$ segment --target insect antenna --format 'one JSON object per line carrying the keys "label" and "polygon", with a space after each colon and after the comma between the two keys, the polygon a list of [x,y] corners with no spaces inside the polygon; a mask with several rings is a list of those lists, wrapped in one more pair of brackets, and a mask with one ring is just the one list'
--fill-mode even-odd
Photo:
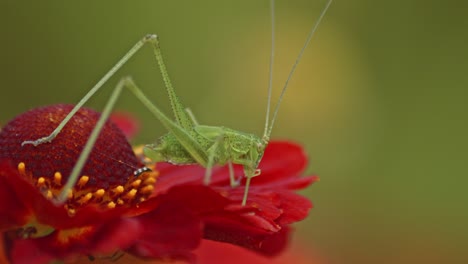
{"label": "insect antenna", "polygon": [[270,6],[271,28],[271,46],[269,66],[269,74],[268,93],[267,104],[265,124],[264,130],[263,139],[267,144],[269,140],[269,135],[268,133],[267,135],[270,116],[271,102],[272,93],[273,73],[274,58],[275,44],[275,2],[274,0],[270,0]]}
{"label": "insect antenna", "polygon": [[134,173],[133,171],[134,176],[137,176],[144,172],[149,171],[150,169],[146,167],[137,167],[130,164],[119,159],[114,158],[109,155],[104,153],[105,152],[96,152],[97,154],[102,156],[106,158],[121,164],[130,168],[134,169]]}
{"label": "insect antenna", "polygon": [[[332,0],[329,0],[320,14],[309,33],[307,39],[297,57],[295,62],[292,67],[290,71],[287,79],[281,91],[281,93],[275,107],[272,119],[269,128],[265,127],[265,132],[263,138],[268,140],[271,134],[278,112],[281,103],[288,86],[289,82],[291,79],[305,51],[316,31],[324,16],[332,2]],[[271,93],[271,83],[270,83],[268,99],[267,120],[266,124],[268,124],[270,103]],[[271,73],[271,67],[270,69],[270,75]]]}

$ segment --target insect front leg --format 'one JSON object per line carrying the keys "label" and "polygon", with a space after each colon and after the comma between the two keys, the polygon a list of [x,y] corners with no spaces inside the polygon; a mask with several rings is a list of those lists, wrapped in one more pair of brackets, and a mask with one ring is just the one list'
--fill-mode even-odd
{"label": "insect front leg", "polygon": [[257,165],[252,161],[253,159],[252,158],[246,159],[237,158],[233,161],[237,164],[243,164],[244,170],[244,175],[246,179],[245,188],[242,203],[243,206],[246,205],[247,200],[251,181],[251,179],[261,174],[261,170],[257,168]]}
{"label": "insect front leg", "polygon": [[155,34],[149,34],[139,41],[118,61],[89,91],[75,106],[70,112],[51,134],[42,138],[35,140],[29,140],[22,142],[22,146],[27,144],[31,144],[37,146],[44,143],[48,143],[52,141],[61,131],[69,121],[76,113],[107,81],[139,50],[144,46],[144,44],[152,41],[157,38]]}
{"label": "insect front leg", "polygon": [[110,115],[113,108],[124,86],[124,82],[122,79],[117,85],[108,100],[102,112],[100,117],[90,135],[76,163],[71,172],[67,182],[66,183],[57,198],[55,202],[58,204],[62,204],[67,198],[69,191],[73,188],[76,183],[81,172],[92,150],[94,145],[97,140],[99,135],[103,128]]}
{"label": "insect front leg", "polygon": [[249,167],[244,167],[245,174],[246,180],[245,188],[244,193],[243,199],[242,201],[242,205],[245,206],[247,201],[249,191],[251,180],[252,178],[260,175],[261,173],[260,169],[255,169],[255,170],[252,174],[251,172],[251,168]]}

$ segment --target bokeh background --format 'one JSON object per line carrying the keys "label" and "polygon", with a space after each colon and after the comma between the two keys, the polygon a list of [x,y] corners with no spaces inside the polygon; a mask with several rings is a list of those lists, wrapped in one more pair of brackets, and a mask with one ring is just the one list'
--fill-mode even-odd
{"label": "bokeh background", "polygon": [[[468,263],[468,205],[467,124],[468,74],[468,19],[466,2],[429,0],[385,1],[334,1],[287,90],[272,137],[297,141],[305,146],[311,161],[308,173],[321,175],[321,181],[303,193],[316,203],[309,218],[297,226],[297,243],[302,243],[301,248],[320,256],[324,263]],[[264,122],[270,41],[269,9],[267,0],[205,1],[74,1],[4,1],[0,1],[0,108],[0,123],[5,123],[16,115],[37,106],[59,103],[74,103],[139,39],[147,33],[157,33],[161,38],[163,53],[175,87],[183,102],[191,108],[201,123],[226,126],[261,134]],[[277,42],[274,88],[279,91],[314,21],[325,4],[323,0],[280,1],[276,3]],[[131,75],[152,99],[168,113],[170,109],[164,87],[150,49],[146,47],[129,62],[87,106],[100,110],[120,76]],[[117,108],[133,113],[141,120],[142,131],[133,143],[150,143],[164,132],[163,128],[129,92],[125,92]]]}

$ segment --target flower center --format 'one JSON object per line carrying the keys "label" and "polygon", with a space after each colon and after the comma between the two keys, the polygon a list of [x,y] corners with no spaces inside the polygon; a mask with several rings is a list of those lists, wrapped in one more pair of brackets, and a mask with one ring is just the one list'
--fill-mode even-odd
{"label": "flower center", "polygon": [[[126,205],[133,206],[146,200],[150,196],[154,189],[158,173],[144,166],[143,168],[136,170],[132,177],[128,178],[127,182],[121,185],[113,186],[107,189],[99,188],[95,186],[87,186],[91,176],[81,176],[75,186],[69,191],[65,205],[70,215],[74,215],[77,208],[87,204],[97,204],[104,208],[112,209],[118,206]],[[21,162],[18,165],[18,171],[21,175],[34,181],[33,183],[44,196],[50,200],[56,199],[61,192],[64,184],[62,182],[62,174],[59,172],[54,173],[53,178],[47,177],[34,177],[33,174],[27,171],[25,163]]]}
{"label": "flower center", "polygon": [[[34,140],[49,135],[72,109],[72,105],[54,105],[46,107],[34,109],[15,118],[4,127],[0,133],[0,158],[8,158],[18,165],[18,170],[22,176],[29,180],[46,197],[51,200],[55,199],[61,192],[91,132],[99,118],[100,114],[90,109],[81,108],[52,142],[37,146],[20,144],[26,140]],[[68,193],[68,198],[64,205],[72,216],[79,207],[92,203],[110,209],[118,206],[138,204],[146,199],[153,191],[158,174],[149,169],[144,168],[134,153],[124,134],[112,122],[107,122],[97,140],[76,184]]]}

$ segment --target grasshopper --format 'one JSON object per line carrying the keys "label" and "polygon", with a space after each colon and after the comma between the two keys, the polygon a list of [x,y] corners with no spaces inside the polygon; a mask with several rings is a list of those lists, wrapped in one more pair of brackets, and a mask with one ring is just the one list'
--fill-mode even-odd
{"label": "grasshopper", "polygon": [[159,109],[142,91],[136,84],[131,77],[124,77],[118,83],[105,106],[103,111],[65,185],[55,202],[61,205],[66,199],[67,192],[76,184],[79,174],[85,163],[99,134],[110,114],[123,88],[128,88],[141,102],[162,124],[169,132],[162,136],[156,144],[146,145],[143,153],[154,162],[166,161],[177,165],[192,164],[198,164],[206,168],[205,176],[203,181],[205,185],[210,184],[212,169],[214,165],[228,165],[230,174],[230,183],[232,187],[238,186],[242,178],[236,179],[234,173],[233,164],[243,165],[246,181],[242,205],[246,205],[250,185],[252,178],[262,173],[258,167],[268,143],[281,102],[290,80],[304,52],[332,1],[328,1],[313,26],[290,72],[276,104],[273,115],[270,122],[270,111],[272,88],[272,79],[274,52],[274,0],[270,0],[271,13],[272,43],[270,58],[268,97],[265,126],[262,138],[255,135],[224,127],[201,125],[197,122],[192,112],[181,103],[173,87],[161,53],[160,43],[157,35],[149,34],[135,44],[96,84],[78,103],[50,135],[36,140],[23,141],[22,145],[31,144],[35,146],[50,142],[54,139],[73,116],[132,56],[146,44],[151,45],[163,79],[174,115],[176,121],[172,120]]}

